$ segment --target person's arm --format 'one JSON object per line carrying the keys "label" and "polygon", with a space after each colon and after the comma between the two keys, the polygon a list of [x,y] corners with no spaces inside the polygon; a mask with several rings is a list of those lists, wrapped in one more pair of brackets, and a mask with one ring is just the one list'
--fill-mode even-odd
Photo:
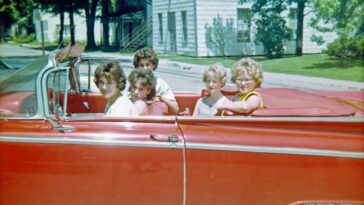
{"label": "person's arm", "polygon": [[174,95],[171,89],[167,83],[163,80],[159,78],[158,77],[156,86],[157,96],[155,97],[161,101],[167,104],[168,108],[172,115],[173,114],[177,115],[179,112],[179,108]]}
{"label": "person's arm", "polygon": [[167,104],[167,105],[169,109],[172,113],[173,114],[177,115],[179,111],[179,108],[177,102],[166,98],[166,97],[163,96],[159,96],[160,101],[161,101]]}
{"label": "person's arm", "polygon": [[147,103],[145,101],[141,100],[135,100],[134,105],[139,115],[147,108]]}
{"label": "person's arm", "polygon": [[220,110],[229,110],[238,113],[242,114],[246,114],[251,112],[259,108],[260,106],[261,101],[260,97],[256,95],[253,95],[250,97],[245,101],[228,101],[222,104],[217,106],[217,109]]}
{"label": "person's arm", "polygon": [[200,108],[202,98],[200,98],[196,103],[194,108],[194,112],[193,112],[192,116],[198,116],[199,114],[199,106]]}

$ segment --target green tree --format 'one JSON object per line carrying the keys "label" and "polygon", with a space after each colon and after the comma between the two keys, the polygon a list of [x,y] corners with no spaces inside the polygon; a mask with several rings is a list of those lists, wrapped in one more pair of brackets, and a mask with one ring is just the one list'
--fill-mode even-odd
{"label": "green tree", "polygon": [[305,9],[307,4],[311,2],[311,0],[288,0],[288,3],[291,4],[296,4],[297,8],[297,14],[296,18],[297,18],[296,37],[295,56],[302,56],[303,52],[303,31],[304,25]]}
{"label": "green tree", "polygon": [[90,49],[94,49],[96,48],[95,37],[94,32],[96,15],[97,7],[99,0],[86,0],[84,7],[86,17],[87,27],[87,48]]}
{"label": "green tree", "polygon": [[[321,32],[327,32],[332,31],[337,33],[338,37],[335,43],[335,47],[339,50],[335,53],[340,57],[342,63],[346,56],[347,58],[347,53],[351,53],[350,49],[352,44],[352,39],[359,39],[364,38],[364,0],[349,0],[351,1],[343,0],[313,0],[314,10],[316,17],[312,19],[311,24],[312,27]],[[323,39],[319,36],[314,36],[314,39],[323,41],[321,40]]]}
{"label": "green tree", "polygon": [[102,46],[104,49],[108,49],[110,47],[109,38],[109,22],[110,4],[110,0],[101,0],[102,8],[102,16],[101,16],[103,28],[103,36],[102,41],[103,39]]}
{"label": "green tree", "polygon": [[3,43],[4,41],[5,30],[10,27],[13,23],[15,23],[21,19],[22,23],[28,26],[31,26],[32,12],[33,8],[37,6],[37,4],[35,4],[34,0],[0,0],[0,43]]}
{"label": "green tree", "polygon": [[86,1],[87,0],[61,0],[63,1],[55,0],[37,0],[41,5],[43,10],[54,13],[55,14],[60,14],[60,26],[59,39],[59,43],[63,43],[64,15],[66,11],[69,15],[70,28],[71,44],[75,44],[75,33],[74,14],[79,12],[80,9],[84,8]]}
{"label": "green tree", "polygon": [[287,27],[285,19],[281,14],[285,9],[287,5],[285,0],[241,0],[238,2],[243,3],[249,2],[253,3],[251,10],[256,20],[257,29],[256,40],[257,44],[259,41],[264,46],[265,53],[268,58],[279,58],[283,56],[284,50],[284,46],[286,41],[292,39],[292,30]]}
{"label": "green tree", "polygon": [[[307,13],[305,15],[305,9],[307,6],[312,0],[288,0],[284,1],[281,1],[283,5],[285,3],[288,5],[296,5],[297,11],[297,16],[296,14],[297,21],[296,34],[295,32],[296,40],[296,44],[295,55],[298,56],[302,56],[303,52],[303,36],[304,18]],[[254,4],[261,5],[265,4],[270,2],[264,0],[239,0],[239,3],[243,3],[250,2]],[[255,8],[259,10],[259,7]]]}

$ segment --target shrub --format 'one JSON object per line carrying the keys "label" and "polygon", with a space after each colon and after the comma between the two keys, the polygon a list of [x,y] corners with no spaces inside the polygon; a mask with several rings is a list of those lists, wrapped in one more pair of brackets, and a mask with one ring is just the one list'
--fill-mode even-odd
{"label": "shrub", "polygon": [[357,36],[348,38],[344,38],[338,39],[328,45],[327,49],[324,52],[328,54],[328,55],[335,56],[342,58],[359,58],[363,57],[364,53],[364,35],[359,35],[361,36]]}
{"label": "shrub", "polygon": [[13,40],[14,42],[19,43],[29,43],[34,41],[35,39],[35,34],[29,34],[31,35],[24,36],[14,37]]}

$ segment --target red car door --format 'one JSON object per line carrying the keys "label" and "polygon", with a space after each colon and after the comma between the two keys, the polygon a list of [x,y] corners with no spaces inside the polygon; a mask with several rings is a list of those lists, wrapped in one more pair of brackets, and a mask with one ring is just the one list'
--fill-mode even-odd
{"label": "red car door", "polygon": [[161,119],[100,119],[94,120],[82,119],[73,119],[63,122],[57,122],[64,126],[56,128],[47,120],[0,120],[1,131],[0,140],[0,204],[96,204],[182,204],[184,195],[183,178],[184,174],[183,157],[183,142],[181,133],[175,122],[175,117],[165,117]]}
{"label": "red car door", "polygon": [[254,205],[277,204],[281,205],[304,201],[310,201],[315,204],[330,204],[341,201],[344,205],[353,202],[364,202],[364,149],[363,122],[357,121],[340,122],[336,121],[292,120],[268,120],[253,118],[236,118],[194,119],[187,117],[179,117],[178,122],[186,139],[187,179],[187,204],[192,205],[207,204],[211,205],[226,204],[247,204]]}

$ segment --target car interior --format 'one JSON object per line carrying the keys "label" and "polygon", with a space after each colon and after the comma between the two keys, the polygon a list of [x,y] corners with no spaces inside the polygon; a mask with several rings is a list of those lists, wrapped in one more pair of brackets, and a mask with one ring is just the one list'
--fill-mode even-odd
{"label": "car interior", "polygon": [[[306,91],[288,88],[261,88],[257,90],[261,95],[265,109],[256,110],[244,116],[269,117],[333,117],[343,116],[364,117],[364,112],[363,91]],[[70,69],[57,70],[48,75],[47,84],[48,94],[48,101],[50,114],[61,111],[68,117],[89,113],[102,115],[107,101],[97,92],[91,90],[92,78],[91,60],[84,60],[81,62],[87,62],[81,65],[79,58],[73,58],[68,65]],[[2,97],[2,102],[16,101],[18,103],[0,103],[7,107],[2,107],[1,113],[5,115],[20,114],[30,113],[24,108],[28,104],[32,94],[26,93],[23,94],[18,93],[4,94]],[[179,106],[180,116],[191,116],[194,110],[194,107],[198,99],[208,94],[206,90],[202,89],[200,93],[184,92],[175,92],[176,100]],[[145,116],[166,116],[171,115],[166,104],[161,102],[157,102],[149,106],[142,115]],[[222,91],[224,95],[230,98],[235,95],[239,91],[226,89]],[[227,116],[232,115],[240,115],[232,112],[225,112]],[[62,110],[65,99],[67,102],[66,110]],[[84,79],[80,80],[82,76]]]}

